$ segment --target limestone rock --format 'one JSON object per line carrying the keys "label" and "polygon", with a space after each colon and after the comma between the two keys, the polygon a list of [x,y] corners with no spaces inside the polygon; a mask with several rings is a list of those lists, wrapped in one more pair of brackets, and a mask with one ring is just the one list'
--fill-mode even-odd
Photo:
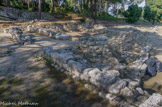
{"label": "limestone rock", "polygon": [[149,97],[145,102],[139,105],[139,107],[161,107],[162,105],[162,95],[155,93]]}
{"label": "limestone rock", "polygon": [[156,58],[150,58],[146,60],[146,64],[149,66],[153,66],[152,67],[156,64]]}
{"label": "limestone rock", "polygon": [[132,90],[127,87],[126,87],[122,89],[121,90],[120,94],[125,97],[132,97],[134,95]]}
{"label": "limestone rock", "polygon": [[72,36],[70,35],[58,35],[54,37],[58,40],[72,40]]}
{"label": "limestone rock", "polygon": [[104,91],[101,91],[98,93],[100,97],[105,98],[106,94]]}
{"label": "limestone rock", "polygon": [[69,60],[68,63],[69,68],[70,66],[70,71],[73,72],[82,72],[83,70],[84,68],[85,70],[85,66],[80,63],[73,60]]}
{"label": "limestone rock", "polygon": [[138,81],[134,81],[130,80],[129,82],[128,80],[128,87],[132,89],[136,88],[136,87],[140,86],[140,83]]}
{"label": "limestone rock", "polygon": [[156,63],[156,68],[157,72],[162,72],[162,62],[158,61]]}
{"label": "limestone rock", "polygon": [[9,33],[9,29],[7,28],[3,29],[4,31],[4,33]]}
{"label": "limestone rock", "polygon": [[137,91],[140,95],[144,95],[144,91],[139,87],[135,89],[137,90]]}
{"label": "limestone rock", "polygon": [[156,74],[156,69],[154,65],[154,67],[150,66],[148,66],[147,71],[146,71],[148,75],[153,76],[157,75]]}
{"label": "limestone rock", "polygon": [[121,89],[124,89],[122,88],[126,87],[127,83],[125,80],[120,79],[118,80],[113,84],[110,86],[109,85],[108,91],[113,94],[119,94]]}
{"label": "limestone rock", "polygon": [[120,72],[116,70],[108,70],[104,71],[108,73],[107,74],[115,76],[119,76],[120,74]]}

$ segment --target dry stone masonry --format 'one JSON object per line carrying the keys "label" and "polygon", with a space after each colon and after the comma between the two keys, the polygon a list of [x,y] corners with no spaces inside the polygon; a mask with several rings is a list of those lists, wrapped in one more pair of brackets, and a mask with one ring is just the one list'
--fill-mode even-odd
{"label": "dry stone masonry", "polygon": [[27,25],[27,31],[35,33],[39,33],[39,34],[47,36],[53,38],[57,40],[72,40],[72,36],[71,35],[61,34],[59,33],[61,32],[56,32],[55,30],[51,29],[42,28],[38,28],[33,25],[29,25],[28,27]]}
{"label": "dry stone masonry", "polygon": [[[139,82],[128,79],[122,79],[118,76],[120,75],[119,71],[115,70],[108,70],[105,72],[101,70],[98,68],[91,67],[88,65],[82,62],[84,62],[85,61],[80,61],[77,56],[68,50],[55,51],[49,47],[44,47],[42,51],[42,56],[48,59],[50,59],[53,64],[59,66],[55,66],[56,68],[61,69],[62,69],[61,71],[66,73],[66,74],[70,75],[76,80],[80,80],[84,81],[88,83],[88,84],[84,86],[87,87],[91,89],[96,93],[100,95],[101,97],[110,99],[114,101],[118,102],[118,100],[122,98],[119,97],[122,96],[127,100],[132,99],[132,101],[138,97],[139,96],[145,94],[143,93],[138,94],[138,90],[136,90],[136,88],[141,89],[139,90],[143,91],[140,87],[139,88],[140,84]],[[108,97],[110,93],[114,98],[112,98],[112,99]]]}
{"label": "dry stone masonry", "polygon": [[85,87],[91,89],[95,93],[102,97],[107,99],[113,104],[123,104],[125,101],[131,104],[137,104],[136,107],[142,101],[141,98],[147,98],[148,96],[147,92],[141,88],[141,81],[144,76],[150,72],[150,66],[156,66],[156,72],[161,70],[161,62],[155,60],[156,64],[149,59],[149,53],[152,47],[147,44],[142,44],[142,36],[138,35],[131,32],[128,32],[112,38],[108,36],[96,35],[88,37],[80,37],[77,44],[74,47],[66,49],[54,50],[50,47],[46,47],[42,48],[42,56],[47,59],[51,60],[52,65],[56,68],[68,75],[71,75],[74,80],[81,80],[86,82]]}
{"label": "dry stone masonry", "polygon": [[[159,96],[157,102],[153,103],[153,102],[149,103],[152,98],[151,96],[147,101],[140,105],[143,101],[149,97],[149,93],[141,88],[141,82],[143,77],[147,74],[151,76],[155,76],[157,72],[162,72],[162,63],[155,58],[150,58],[149,54],[152,48],[149,43],[149,40],[144,37],[146,36],[141,35],[137,32],[132,31],[128,32],[122,31],[117,33],[114,31],[106,30],[106,35],[97,35],[84,37],[80,37],[77,42],[77,44],[72,47],[68,48],[55,50],[50,47],[43,47],[41,52],[41,56],[49,60],[50,60],[52,66],[71,77],[75,80],[79,80],[84,81],[85,85],[84,86],[100,96],[109,100],[113,104],[117,105],[121,105],[121,107],[130,106],[138,106],[143,107],[150,106],[150,104],[159,105],[160,99],[161,99],[160,95],[153,95],[154,99],[154,96]],[[88,26],[84,25],[65,25],[56,25],[60,27],[55,27],[54,26],[52,30],[51,27],[47,26],[44,28],[39,28],[32,25],[27,25],[27,31],[37,33],[53,38],[57,40],[72,40],[72,36],[59,33],[68,30],[77,31],[78,26],[83,28]],[[16,27],[11,27],[8,29],[4,29],[4,33],[11,33],[13,40],[19,44],[23,44],[26,42],[31,40],[30,36],[25,36],[20,28]],[[95,27],[101,27],[105,30],[106,28],[99,25]],[[95,30],[91,32],[97,33],[100,30]],[[62,26],[63,30],[59,30]],[[92,31],[91,30],[91,26],[88,30]],[[77,29],[73,29],[74,26]],[[97,34],[102,33],[101,31]]]}
{"label": "dry stone masonry", "polygon": [[31,35],[24,35],[22,29],[20,27],[16,26],[12,26],[8,29],[4,29],[4,33],[10,33],[11,34],[11,38],[12,38],[15,43],[16,41],[16,43],[21,45],[26,44],[32,44],[34,42]]}

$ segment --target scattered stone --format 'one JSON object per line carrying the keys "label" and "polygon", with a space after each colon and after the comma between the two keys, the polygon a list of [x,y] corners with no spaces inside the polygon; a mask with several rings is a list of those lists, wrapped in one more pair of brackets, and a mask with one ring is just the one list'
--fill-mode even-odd
{"label": "scattered stone", "polygon": [[93,93],[98,94],[99,92],[99,90],[97,88],[93,90]]}
{"label": "scattered stone", "polygon": [[132,97],[134,95],[132,91],[132,90],[127,87],[126,87],[122,89],[121,90],[120,94],[125,97]]}
{"label": "scattered stone", "polygon": [[9,33],[9,29],[7,28],[3,29],[4,31],[4,33]]}
{"label": "scattered stone", "polygon": [[121,100],[118,96],[111,94],[106,94],[106,99],[108,99],[111,104],[115,105],[119,104],[120,100]]}
{"label": "scattered stone", "polygon": [[162,62],[158,61],[156,63],[156,68],[157,72],[162,72]]}
{"label": "scattered stone", "polygon": [[146,60],[147,67],[148,66],[149,66],[153,67],[156,63],[156,58],[150,58]]}
{"label": "scattered stone", "polygon": [[104,91],[100,91],[99,94],[100,97],[105,98],[106,97],[106,93]]}
{"label": "scattered stone", "polygon": [[85,84],[84,87],[90,89],[90,90],[94,90],[96,87],[93,85],[89,84]]}
{"label": "scattered stone", "polygon": [[151,76],[155,76],[156,74],[156,69],[154,65],[154,67],[150,66],[148,66],[147,69],[146,73]]}
{"label": "scattered stone", "polygon": [[130,80],[129,82],[128,80],[128,87],[132,89],[136,88],[136,87],[140,86],[140,83],[139,82]]}
{"label": "scattered stone", "polygon": [[144,91],[140,88],[138,88],[140,87],[136,88],[137,92],[141,95],[144,95]]}

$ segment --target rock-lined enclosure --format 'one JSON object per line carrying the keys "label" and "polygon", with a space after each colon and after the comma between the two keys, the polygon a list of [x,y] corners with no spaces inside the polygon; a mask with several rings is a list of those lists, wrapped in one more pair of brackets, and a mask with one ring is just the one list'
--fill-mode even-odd
{"label": "rock-lined enclosure", "polygon": [[[143,42],[146,38],[135,32],[121,32],[118,36],[118,33],[111,36],[94,35],[94,36],[84,37],[80,37],[75,46],[67,49],[54,50],[50,47],[46,47],[42,48],[42,52],[41,54],[44,58],[49,59],[53,63],[54,67],[67,74],[72,76],[74,80],[81,80],[86,82],[85,87],[91,89],[95,93],[99,95],[104,98],[108,99],[112,104],[118,104],[126,101],[131,104],[138,101],[137,105],[142,102],[141,98],[147,98],[148,96],[146,91],[141,88],[141,81],[143,77],[144,77],[146,73],[152,76],[156,76],[156,72],[161,72],[161,63],[155,59],[149,58],[149,53],[151,49],[148,40]],[[41,34],[59,40],[71,40],[72,36],[60,36],[60,33],[56,30],[44,28],[39,28],[31,25],[27,26],[27,31]],[[7,31],[11,33],[13,40],[17,41],[17,43],[22,44],[24,43],[24,38],[22,35],[22,30],[19,28],[11,27],[8,31],[8,29],[3,30],[7,33]],[[116,31],[111,31],[113,32],[108,32],[108,34],[112,34]]]}
{"label": "rock-lined enclosure", "polygon": [[[149,72],[149,66],[146,61],[149,60],[149,52],[152,48],[146,44],[140,44],[137,39],[142,39],[136,35],[132,35],[128,33],[128,35],[122,35],[119,37],[117,37],[120,42],[114,44],[109,42],[110,41],[112,42],[116,40],[116,38],[109,38],[105,36],[98,35],[87,37],[83,37],[79,38],[78,43],[73,48],[54,50],[50,47],[46,47],[42,48],[42,52],[41,55],[45,58],[51,61],[52,65],[61,71],[67,74],[72,76],[74,80],[81,80],[86,82],[85,87],[91,89],[95,93],[99,95],[104,98],[107,98],[111,103],[115,104],[119,104],[124,101],[126,101],[132,104],[135,102],[141,102],[141,98],[147,98],[147,92],[141,88],[141,81],[144,76]],[[132,52],[136,52],[136,56],[134,55],[131,56]],[[123,62],[122,54],[124,58]],[[138,104],[140,103],[135,103]]]}

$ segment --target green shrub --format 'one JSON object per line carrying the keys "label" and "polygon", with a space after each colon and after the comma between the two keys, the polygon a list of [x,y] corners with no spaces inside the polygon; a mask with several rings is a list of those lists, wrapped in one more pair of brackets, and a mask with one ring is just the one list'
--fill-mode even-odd
{"label": "green shrub", "polygon": [[123,13],[124,17],[128,18],[125,20],[130,23],[134,23],[138,21],[142,13],[142,8],[141,8],[136,5],[132,5],[130,6],[129,6],[128,10]]}
{"label": "green shrub", "polygon": [[46,4],[45,2],[43,10],[45,12],[49,12],[50,10],[50,6],[47,2]]}
{"label": "green shrub", "polygon": [[148,6],[147,5],[144,9],[144,16],[143,16],[145,20],[149,21],[153,21],[157,20],[157,11],[150,10],[152,9]]}

